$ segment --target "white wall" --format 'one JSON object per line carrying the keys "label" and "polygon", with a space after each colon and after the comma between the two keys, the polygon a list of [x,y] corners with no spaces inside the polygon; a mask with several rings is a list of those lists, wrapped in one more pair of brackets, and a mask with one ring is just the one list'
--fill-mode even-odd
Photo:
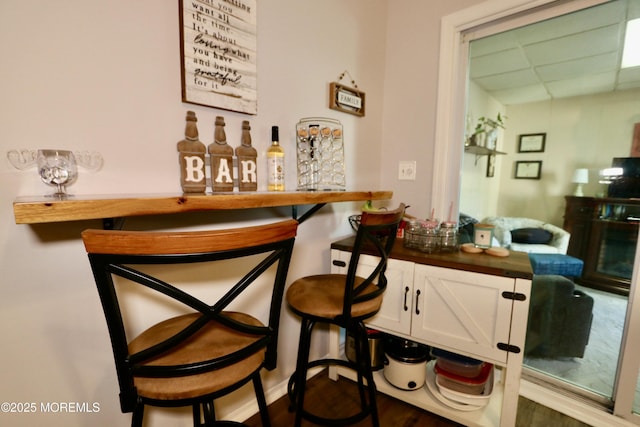
{"label": "white wall", "polygon": [[[537,218],[562,227],[565,207],[564,196],[573,194],[576,185],[570,181],[576,168],[585,168],[589,169],[589,183],[583,186],[584,196],[599,197],[606,195],[606,186],[598,183],[598,170],[611,166],[612,157],[629,157],[631,148],[634,125],[640,121],[640,90],[636,89],[605,94],[589,95],[517,105],[501,106],[474,83],[470,85],[470,111],[474,112],[474,118],[488,110],[491,117],[500,109],[506,116],[505,128],[498,140],[498,150],[507,153],[497,157],[495,178],[485,178],[487,157],[476,158],[469,153],[464,156],[462,173],[460,210],[479,219],[494,215]],[[546,133],[545,151],[541,153],[518,153],[518,142],[521,134]],[[541,180],[514,179],[515,161],[542,161]]]}
{"label": "white wall", "polygon": [[[258,115],[250,116],[180,102],[178,1],[132,1],[88,2],[76,0],[26,2],[9,0],[0,3],[0,55],[2,59],[0,151],[49,147],[100,151],[106,161],[102,171],[93,174],[84,172],[70,189],[75,194],[180,192],[175,144],[183,137],[186,110],[197,112],[201,141],[211,143],[215,115],[225,116],[228,141],[234,146],[239,143],[241,120],[250,119],[254,145],[262,157],[268,145],[271,125],[281,126],[281,141],[287,151],[287,169],[292,172],[295,162],[292,140],[295,123],[302,117],[325,116],[341,120],[347,142],[347,177],[349,189],[393,189],[396,200],[413,205],[412,212],[426,217],[430,197],[440,17],[480,1],[425,2],[420,0],[391,3],[386,0],[273,0],[258,3]],[[0,160],[0,293],[0,336],[2,340],[0,402],[98,402],[101,411],[87,414],[70,413],[0,414],[2,425],[107,426],[128,424],[129,416],[120,414],[114,369],[105,324],[79,234],[85,228],[102,226],[99,220],[31,226],[14,224],[11,202],[18,196],[37,195],[52,191],[40,182],[35,170],[19,171]],[[289,280],[308,274],[329,271],[329,242],[350,233],[346,218],[360,207],[353,202],[326,207],[300,228]],[[287,209],[267,209],[259,211],[128,219],[127,229],[222,225],[239,220],[248,223],[289,216]],[[361,118],[328,110],[328,84],[346,69],[366,94],[366,117]],[[267,389],[277,387],[291,374],[297,348],[297,320],[285,314],[278,370],[265,376]],[[397,162],[406,159],[418,160],[418,181],[397,181]],[[153,425],[190,425],[189,417],[174,418],[173,411],[150,411]],[[287,187],[294,187],[295,176],[287,174]],[[264,189],[264,173],[259,173],[260,185]],[[326,346],[318,345],[317,354],[326,351]]]}
{"label": "white wall", "polygon": [[[186,110],[196,110],[201,141],[212,143],[214,116],[224,115],[229,144],[238,146],[242,119],[251,120],[253,141],[262,159],[270,140],[270,126],[279,124],[289,171],[295,171],[294,131],[296,122],[302,117],[325,116],[341,120],[347,143],[347,181],[350,189],[379,189],[387,0],[318,1],[276,0],[258,3],[258,115],[251,116],[181,103],[178,10],[178,1],[132,1],[88,2],[76,0],[23,2],[14,0],[0,2],[0,54],[2,58],[0,147],[1,159],[0,208],[0,336],[2,340],[0,402],[98,402],[101,412],[90,414],[0,414],[1,425],[108,426],[129,424],[129,416],[120,413],[113,361],[103,317],[79,233],[85,228],[102,226],[98,221],[32,226],[14,224],[11,202],[18,196],[37,195],[52,191],[40,182],[35,169],[19,171],[10,166],[4,155],[9,149],[48,147],[100,151],[106,161],[103,169],[94,175],[80,170],[80,178],[69,190],[76,194],[163,193],[180,192],[176,144],[184,136]],[[344,203],[326,207],[301,226],[289,279],[329,270],[329,242],[350,233],[346,217],[357,210],[360,204]],[[367,96],[367,115],[363,118],[328,110],[328,85],[347,69]],[[278,370],[265,376],[267,389],[280,384],[293,372],[298,336],[297,319],[286,313]],[[125,224],[130,229],[195,224],[201,227],[230,222],[230,213],[134,219]],[[268,209],[247,213],[231,213],[233,219],[247,222],[266,221],[291,214],[287,209]],[[188,416],[172,422],[171,411],[150,411],[154,425],[190,425]],[[295,175],[287,174],[287,187],[295,186]],[[259,176],[261,188],[266,188],[264,166]]]}
{"label": "white wall", "polygon": [[[598,171],[603,168],[610,167],[613,157],[629,157],[631,148],[634,124],[640,122],[640,90],[636,89],[622,92],[576,97],[507,107],[508,118],[504,149],[509,155],[502,156],[503,166],[500,178],[500,196],[497,209],[498,214],[505,216],[525,216],[545,220],[557,225],[562,226],[565,206],[564,196],[573,194],[576,186],[571,181],[575,168],[589,168],[589,183],[583,187],[585,196],[596,196],[606,194],[606,187],[598,183]],[[519,134],[546,132],[545,152],[541,153],[517,153]],[[541,180],[528,180],[514,179],[513,165],[520,160],[542,160]]]}
{"label": "white wall", "polygon": [[[460,212],[464,213],[480,220],[485,217],[496,215],[498,207],[498,199],[500,192],[500,178],[504,163],[504,155],[495,155],[495,168],[493,177],[486,177],[488,156],[477,156],[471,153],[465,153],[463,159],[460,195]],[[498,101],[491,97],[481,88],[476,84],[470,81],[468,98],[469,102],[467,110],[467,119],[471,121],[471,130],[466,131],[472,133],[480,117],[496,118],[498,114],[505,115],[505,108]],[[499,129],[496,150],[504,152],[505,141],[504,130]]]}
{"label": "white wall", "polygon": [[[387,53],[384,94],[383,137],[381,174],[383,187],[394,188],[394,202],[402,201],[411,206],[408,212],[423,219],[430,215],[431,193],[440,189],[432,188],[432,175],[434,146],[440,34],[440,20],[444,16],[481,2],[480,0],[431,1],[418,0],[405,0],[401,2],[390,1],[388,17]],[[397,181],[399,160],[417,160],[417,181]],[[437,217],[444,218],[447,212],[434,212]]]}

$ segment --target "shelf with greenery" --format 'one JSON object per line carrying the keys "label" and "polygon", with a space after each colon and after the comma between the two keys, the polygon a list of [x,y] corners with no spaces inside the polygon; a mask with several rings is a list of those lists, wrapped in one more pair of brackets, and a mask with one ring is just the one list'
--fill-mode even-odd
{"label": "shelf with greenery", "polygon": [[507,153],[495,150],[480,146],[465,146],[465,152],[477,155],[477,156],[488,155],[503,155],[507,154]]}
{"label": "shelf with greenery", "polygon": [[498,133],[499,128],[505,129],[504,122],[505,117],[498,113],[496,119],[493,119],[485,117],[480,117],[472,134],[467,139],[465,142],[465,152],[471,152],[477,155],[506,154],[496,150]]}

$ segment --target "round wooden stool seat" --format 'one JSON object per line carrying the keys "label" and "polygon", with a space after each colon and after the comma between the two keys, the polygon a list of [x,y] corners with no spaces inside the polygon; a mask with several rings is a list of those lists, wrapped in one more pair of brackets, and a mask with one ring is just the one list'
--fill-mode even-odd
{"label": "round wooden stool seat", "polygon": [[[305,277],[295,281],[287,290],[286,299],[291,309],[298,314],[311,316],[315,318],[334,319],[343,313],[343,307],[345,288],[347,281],[346,275],[338,274],[326,274]],[[382,295],[352,305],[351,316],[355,318],[367,317],[377,312],[380,308],[382,301]],[[361,293],[362,297],[378,289],[373,283]],[[354,288],[363,282],[364,278],[356,277]]]}
{"label": "round wooden stool seat", "polygon": [[[134,383],[140,395],[153,400],[182,400],[214,393],[230,386],[245,378],[249,378],[251,374],[261,368],[266,350],[262,348],[251,356],[229,366],[200,374],[188,375],[178,377],[160,378],[134,376]],[[168,366],[190,364],[210,360],[233,353],[256,341],[257,337],[239,333],[216,322],[211,321],[176,349],[147,362],[145,366],[161,365]],[[129,348],[132,353],[145,349],[174,335],[199,317],[199,312],[168,319],[149,328],[130,342]],[[256,326],[263,326],[261,322],[251,316],[242,313],[226,312],[228,317],[240,322]]]}

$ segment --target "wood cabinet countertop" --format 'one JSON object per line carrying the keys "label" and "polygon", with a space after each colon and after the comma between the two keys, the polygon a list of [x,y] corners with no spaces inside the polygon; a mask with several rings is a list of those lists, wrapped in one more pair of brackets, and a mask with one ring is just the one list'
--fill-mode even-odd
{"label": "wood cabinet countertop", "polygon": [[[390,258],[414,262],[419,264],[430,265],[454,269],[487,274],[506,277],[529,279],[534,278],[528,254],[523,252],[510,251],[509,256],[505,257],[492,256],[485,253],[473,254],[460,251],[451,253],[426,253],[403,246],[403,239],[397,238]],[[351,251],[356,236],[352,236],[333,243],[330,248],[345,251]],[[364,253],[374,253],[365,249]]]}

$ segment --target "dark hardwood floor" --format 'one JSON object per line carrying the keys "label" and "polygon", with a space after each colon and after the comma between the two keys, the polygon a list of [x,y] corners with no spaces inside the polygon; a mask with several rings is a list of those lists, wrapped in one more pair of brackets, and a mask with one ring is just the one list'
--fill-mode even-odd
{"label": "dark hardwood floor", "polygon": [[[327,378],[324,372],[317,375],[308,382],[305,400],[309,405],[304,405],[318,415],[337,414],[344,416],[352,414],[358,409],[357,390],[353,382],[342,378],[335,382]],[[458,424],[385,395],[378,393],[377,403],[381,427],[416,427],[420,426],[439,427],[460,427]],[[520,397],[516,427],[588,427],[588,425]],[[294,420],[294,414],[289,411],[289,398],[285,396],[269,406],[272,427],[292,427]],[[244,422],[250,427],[261,427],[261,422],[257,414]],[[354,425],[356,427],[367,427],[372,425],[369,418]],[[308,427],[316,425],[305,421],[301,425]]]}

